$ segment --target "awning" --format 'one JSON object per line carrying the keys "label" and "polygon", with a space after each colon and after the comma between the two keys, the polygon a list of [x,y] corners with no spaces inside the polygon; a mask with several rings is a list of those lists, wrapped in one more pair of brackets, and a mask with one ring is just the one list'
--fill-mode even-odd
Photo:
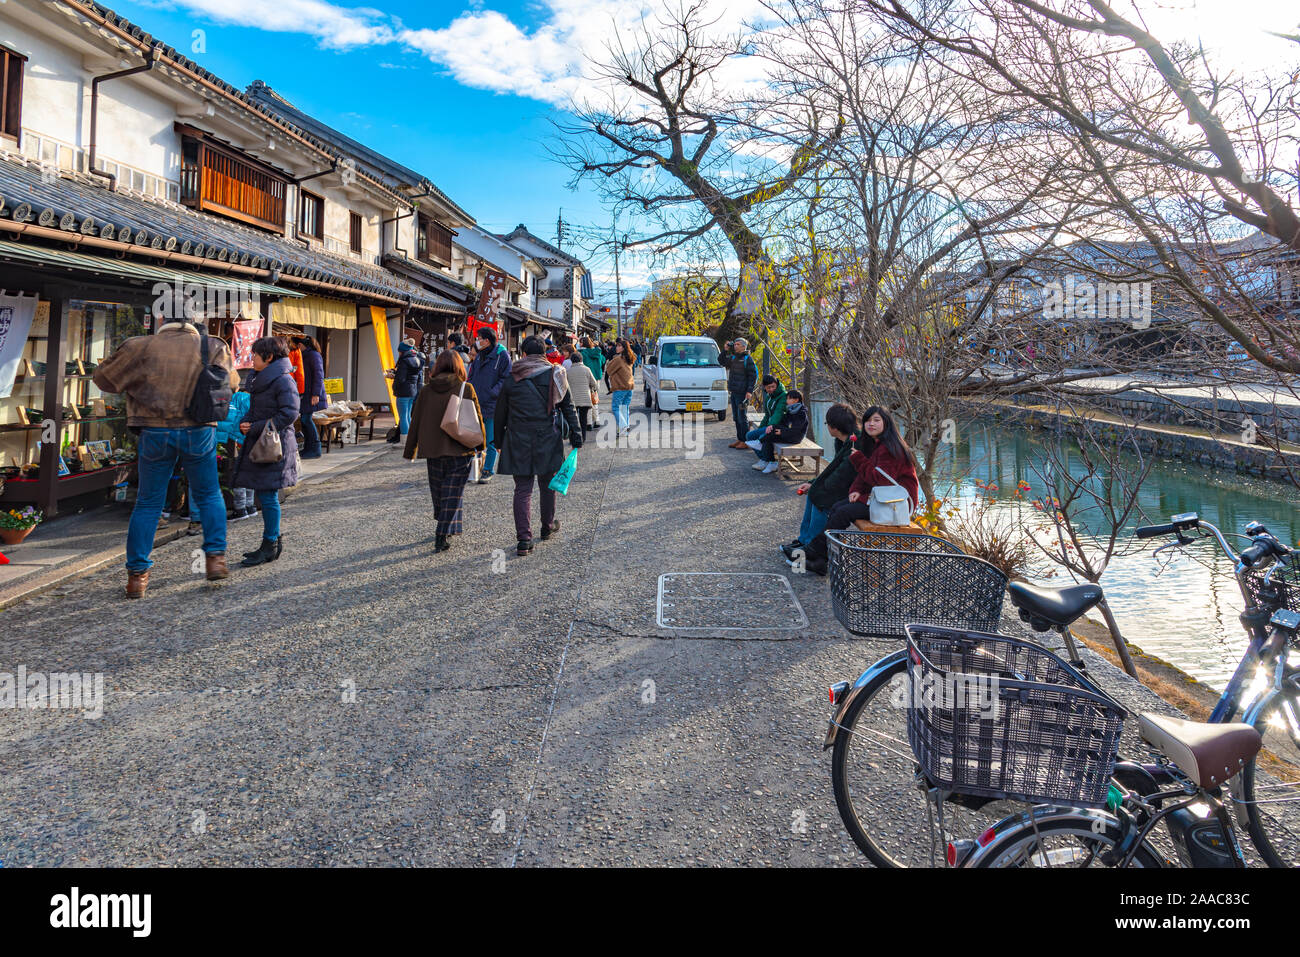
{"label": "awning", "polygon": [[534,324],[545,327],[572,332],[572,327],[563,321],[541,315],[517,306],[505,306],[503,312],[514,325]]}
{"label": "awning", "polygon": [[274,303],[272,313],[273,321],[299,327],[306,326],[335,329],[357,329],[357,307],[353,303],[312,296],[307,296],[293,301]]}
{"label": "awning", "polygon": [[131,282],[163,283],[172,288],[189,285],[241,294],[246,297],[250,295],[273,297],[301,298],[303,293],[258,282],[173,269],[149,264],[0,240],[0,260]]}

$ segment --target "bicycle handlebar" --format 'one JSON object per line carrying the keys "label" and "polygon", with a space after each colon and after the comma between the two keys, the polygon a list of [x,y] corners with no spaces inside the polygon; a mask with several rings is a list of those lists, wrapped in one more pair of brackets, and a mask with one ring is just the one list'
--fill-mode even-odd
{"label": "bicycle handlebar", "polygon": [[1170,534],[1178,531],[1178,526],[1173,523],[1168,523],[1164,524],[1139,527],[1135,531],[1136,538],[1145,539]]}

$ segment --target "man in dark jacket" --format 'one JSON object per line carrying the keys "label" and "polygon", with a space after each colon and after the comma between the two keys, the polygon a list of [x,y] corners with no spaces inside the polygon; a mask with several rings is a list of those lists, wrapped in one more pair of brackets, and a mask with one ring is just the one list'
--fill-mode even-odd
{"label": "man in dark jacket", "polygon": [[826,527],[831,507],[847,498],[850,487],[857,476],[857,471],[849,461],[851,452],[858,447],[857,437],[854,433],[858,422],[857,414],[847,405],[837,403],[828,409],[825,416],[827,431],[834,441],[835,454],[829,463],[815,479],[796,488],[796,493],[806,496],[804,513],[798,536],[781,550],[789,562],[796,560],[795,551],[805,548]]}
{"label": "man in dark jacket", "polygon": [[399,345],[396,365],[389,375],[393,380],[393,392],[397,407],[399,437],[391,440],[395,443],[407,435],[409,428],[411,408],[422,384],[421,380],[424,366],[424,358],[414,347],[414,340],[407,338]]}
{"label": "man in dark jacket", "polygon": [[583,445],[583,436],[568,390],[567,371],[546,361],[544,339],[534,335],[526,338],[521,347],[523,357],[513,365],[509,380],[498,395],[494,414],[496,435],[501,447],[499,472],[516,478],[513,505],[519,555],[524,556],[532,551],[531,507],[532,487],[535,479],[540,487],[542,531],[541,538],[546,541],[560,527],[555,518],[556,493],[548,487],[565,459],[560,423],[555,420],[557,411],[568,426],[571,445],[576,449]]}
{"label": "man in dark jacket", "polygon": [[786,395],[785,413],[775,424],[765,427],[758,452],[759,461],[753,466],[768,475],[779,470],[779,466],[775,459],[775,445],[783,445],[796,444],[802,441],[806,434],[809,423],[808,413],[804,407],[802,392],[792,389]]}
{"label": "man in dark jacket", "polygon": [[478,331],[476,342],[478,352],[468,369],[468,380],[477,395],[485,426],[487,445],[484,465],[478,484],[485,484],[493,477],[498,451],[494,441],[494,416],[498,397],[510,377],[512,362],[504,347],[498,344],[495,330],[485,326]]}
{"label": "man in dark jacket", "polygon": [[746,440],[749,427],[746,415],[746,407],[758,382],[758,370],[748,351],[746,339],[737,339],[731,345],[731,354],[723,358],[728,368],[728,386],[732,415],[735,422],[737,441],[730,447],[741,449],[746,448]]}

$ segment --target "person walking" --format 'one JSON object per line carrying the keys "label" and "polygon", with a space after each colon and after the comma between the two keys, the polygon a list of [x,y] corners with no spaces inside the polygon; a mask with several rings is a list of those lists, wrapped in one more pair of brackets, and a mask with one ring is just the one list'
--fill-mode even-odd
{"label": "person walking", "polygon": [[[285,342],[280,337],[263,337],[252,343],[253,372],[246,385],[250,398],[250,408],[239,428],[245,437],[236,471],[235,484],[254,491],[262,514],[264,527],[263,539],[259,548],[245,554],[242,564],[250,567],[277,560],[282,551],[281,512],[278,491],[297,484],[299,463],[293,426],[299,416],[300,406]],[[283,455],[276,461],[255,463],[250,457],[251,452],[267,428],[279,433]]]}
{"label": "person walking", "polygon": [[729,446],[738,449],[748,448],[746,442],[749,430],[746,410],[758,381],[758,370],[748,350],[747,341],[740,337],[731,344],[731,353],[728,359],[728,375],[727,379],[731,410],[736,430],[737,440]]}
{"label": "person walking", "polygon": [[398,355],[394,369],[388,372],[387,376],[393,379],[393,393],[397,407],[395,411],[398,417],[398,438],[391,440],[396,443],[408,434],[411,408],[420,389],[425,357],[415,349],[414,339],[406,338],[398,345]]}
{"label": "person walking", "polygon": [[632,392],[634,388],[634,367],[637,356],[628,341],[620,340],[613,358],[607,364],[606,369],[611,397],[611,411],[614,415],[616,427],[620,434],[627,434]]}
{"label": "person walking", "polygon": [[178,462],[184,468],[202,525],[206,579],[219,580],[228,577],[226,554],[226,512],[220,489],[216,457],[216,422],[196,422],[188,414],[203,364],[202,347],[206,338],[209,366],[225,370],[232,391],[240,382],[228,346],[185,321],[164,323],[155,334],[132,337],[96,368],[92,377],[96,386],[106,393],[126,395],[128,427],[138,432],[138,493],[128,526],[126,545],[126,598],[141,599],[147,591],[153,544],[171,477]]}
{"label": "person walking", "polygon": [[450,550],[450,536],[461,534],[463,497],[475,451],[485,448],[486,442],[471,448],[461,444],[441,427],[451,396],[458,395],[462,401],[472,403],[479,421],[480,431],[488,435],[474,385],[468,383],[461,353],[454,349],[446,349],[435,360],[429,383],[422,389],[413,407],[411,426],[405,446],[404,457],[409,460],[418,457],[426,459],[428,479],[436,517],[435,553]]}
{"label": "person walking", "polygon": [[504,347],[498,343],[495,330],[485,326],[478,331],[476,342],[478,353],[468,368],[468,379],[476,393],[485,425],[486,447],[484,463],[478,484],[485,484],[493,478],[498,452],[495,436],[494,416],[498,397],[510,376],[512,361]]}
{"label": "person walking", "polygon": [[574,361],[568,371],[569,392],[576,410],[584,437],[591,427],[594,427],[594,417],[588,422],[593,408],[599,403],[597,379],[585,363],[575,354]]}
{"label": "person walking", "polygon": [[256,512],[253,490],[235,485],[234,480],[240,451],[244,442],[244,434],[239,427],[250,408],[251,396],[246,389],[242,388],[233,394],[227,418],[217,426],[217,445],[225,449],[227,457],[227,475],[231,490],[232,507],[227,519],[237,521],[252,517]]}
{"label": "person walking", "polygon": [[598,347],[595,341],[590,335],[583,340],[584,347],[578,351],[583,362],[593,374],[598,382],[603,378],[603,372],[606,360],[603,350]]}
{"label": "person walking", "polygon": [[544,541],[560,528],[555,518],[556,493],[548,486],[565,460],[561,422],[568,424],[571,446],[576,449],[583,445],[583,435],[570,397],[566,372],[545,359],[545,343],[538,335],[526,337],[521,347],[522,357],[512,368],[510,378],[498,397],[495,412],[495,433],[501,444],[499,473],[514,476],[515,485],[513,509],[517,538],[517,554],[526,557],[534,548],[531,521],[532,486],[535,480],[540,490],[541,537]]}
{"label": "person walking", "polygon": [[319,433],[314,423],[313,413],[326,407],[328,403],[324,385],[324,364],[319,345],[313,336],[305,335],[296,339],[300,347],[304,381],[304,388],[300,408],[300,420],[304,437],[304,446],[300,458],[305,459],[320,458],[322,453]]}

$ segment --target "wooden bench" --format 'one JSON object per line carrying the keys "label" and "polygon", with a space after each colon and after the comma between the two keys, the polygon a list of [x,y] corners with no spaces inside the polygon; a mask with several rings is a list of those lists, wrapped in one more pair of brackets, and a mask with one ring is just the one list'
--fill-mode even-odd
{"label": "wooden bench", "polygon": [[925,535],[930,534],[914,522],[906,526],[891,526],[874,524],[864,519],[854,520],[854,525],[858,530],[866,532]]}
{"label": "wooden bench", "polygon": [[[794,476],[809,472],[804,459],[812,458],[814,463],[811,473],[815,476],[819,474],[822,466],[825,450],[810,439],[806,437],[799,442],[792,444],[774,444],[774,452],[778,465],[778,473],[781,477]],[[798,459],[798,468],[793,464]]]}

